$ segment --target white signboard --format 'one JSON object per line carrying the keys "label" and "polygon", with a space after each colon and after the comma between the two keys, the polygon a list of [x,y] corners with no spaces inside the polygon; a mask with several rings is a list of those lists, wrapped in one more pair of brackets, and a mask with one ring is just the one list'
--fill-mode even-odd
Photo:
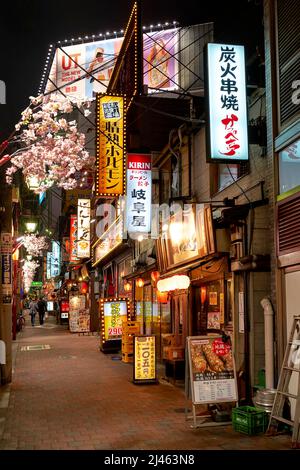
{"label": "white signboard", "polygon": [[151,231],[151,197],[152,193],[151,154],[128,154],[127,161],[127,204],[126,208],[127,222],[127,231],[130,233],[147,233]]}
{"label": "white signboard", "polygon": [[206,336],[188,337],[187,341],[192,397],[193,404],[202,404],[228,402],[232,402],[237,401],[237,389],[235,367],[231,345],[222,341],[222,336],[218,335]]}
{"label": "white signboard", "polygon": [[80,258],[86,258],[90,256],[90,199],[78,199],[78,204],[77,225],[78,223],[77,232],[77,256]]}
{"label": "white signboard", "polygon": [[59,275],[60,271],[60,245],[58,242],[54,241],[52,241],[52,253],[50,253],[51,264],[50,267],[50,277],[54,277]]}
{"label": "white signboard", "polygon": [[207,51],[207,80],[208,92],[209,114],[207,150],[207,157],[208,161],[221,161],[226,162],[243,161],[248,160],[248,129],[247,108],[244,46],[209,43]]}

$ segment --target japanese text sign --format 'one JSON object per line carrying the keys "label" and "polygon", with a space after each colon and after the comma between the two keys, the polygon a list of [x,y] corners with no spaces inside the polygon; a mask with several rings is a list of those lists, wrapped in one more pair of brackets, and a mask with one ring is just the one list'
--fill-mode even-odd
{"label": "japanese text sign", "polygon": [[96,159],[97,163],[96,182],[96,195],[109,197],[114,196],[123,195],[125,188],[125,170],[124,165],[125,143],[125,133],[124,98],[120,96],[114,96],[106,95],[104,96],[99,96],[97,102],[97,144]]}
{"label": "japanese text sign", "polygon": [[52,241],[52,253],[50,253],[50,258],[51,262],[50,267],[50,277],[54,277],[59,275],[60,271],[61,258],[60,253],[60,245],[57,241]]}
{"label": "japanese text sign", "polygon": [[104,327],[104,334],[105,340],[110,340],[121,339],[122,333],[122,322],[127,321],[127,300],[117,300],[115,301],[107,301],[103,302]]}
{"label": "japanese text sign", "polygon": [[207,159],[220,162],[243,161],[248,160],[248,129],[245,69],[245,61],[244,46],[219,44],[213,44],[211,43],[207,45],[207,57],[206,78],[209,110],[208,115],[207,142]]}
{"label": "japanese text sign", "polygon": [[141,232],[145,233],[151,231],[151,203],[152,185],[151,162],[151,155],[143,154],[128,154],[127,161],[127,204],[126,208],[127,222],[127,231],[130,233]]}
{"label": "japanese text sign", "polygon": [[155,335],[148,336],[144,335],[142,336],[134,336],[134,376],[133,381],[138,383],[139,382],[141,383],[150,381],[151,382],[156,381],[156,372],[155,349]]}
{"label": "japanese text sign", "polygon": [[78,203],[77,224],[78,224],[77,231],[77,256],[80,258],[85,258],[90,256],[90,199],[78,199]]}
{"label": "japanese text sign", "polygon": [[79,260],[77,253],[77,228],[78,230],[77,223],[77,215],[71,215],[70,218],[70,262],[75,262]]}

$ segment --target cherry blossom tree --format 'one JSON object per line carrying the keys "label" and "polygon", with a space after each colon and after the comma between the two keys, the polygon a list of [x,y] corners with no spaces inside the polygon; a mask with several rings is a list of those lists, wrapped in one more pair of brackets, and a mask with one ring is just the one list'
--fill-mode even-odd
{"label": "cherry blossom tree", "polygon": [[76,172],[93,166],[95,160],[85,149],[85,135],[78,131],[76,120],[67,121],[67,115],[73,112],[75,106],[81,110],[85,115],[89,114],[90,101],[79,101],[75,104],[67,98],[51,94],[46,101],[42,96],[36,98],[30,97],[31,103],[29,107],[23,111],[21,121],[15,126],[17,131],[20,131],[19,140],[22,147],[12,154],[10,159],[11,165],[6,172],[6,179],[8,183],[12,183],[13,175],[16,171],[21,170],[26,180],[32,177],[38,181],[39,187],[32,189],[38,194],[55,185],[66,190],[75,188],[78,184],[74,176]]}
{"label": "cherry blossom tree", "polygon": [[29,255],[37,257],[42,256],[44,249],[45,251],[48,247],[48,243],[45,236],[40,236],[33,234],[26,234],[28,235],[24,235],[22,242],[28,254]]}

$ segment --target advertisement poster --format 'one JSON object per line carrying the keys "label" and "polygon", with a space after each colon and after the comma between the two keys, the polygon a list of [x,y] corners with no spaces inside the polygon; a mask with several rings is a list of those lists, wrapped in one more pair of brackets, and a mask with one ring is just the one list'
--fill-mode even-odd
{"label": "advertisement poster", "polygon": [[234,359],[232,352],[231,345],[223,342],[221,335],[215,335],[211,336],[188,337],[187,342],[189,362],[192,398],[194,404],[205,404],[237,401],[237,386]]}
{"label": "advertisement poster", "polygon": [[87,309],[83,309],[79,311],[78,320],[78,332],[89,332],[90,330],[90,317],[89,310]]}
{"label": "advertisement poster", "polygon": [[142,336],[134,336],[134,366],[133,371],[134,375],[133,379],[134,383],[156,382],[156,365],[155,342],[155,336],[153,335],[148,336],[144,335]]}
{"label": "advertisement poster", "polygon": [[[49,74],[50,79],[47,83],[45,92],[53,91],[55,87],[50,80],[67,96],[78,99],[93,99],[97,93],[105,93],[118,55],[122,45],[123,37],[106,39],[74,45],[66,46],[56,50]],[[158,89],[165,89],[170,90],[178,88],[178,63],[173,55],[177,52],[178,34],[176,28],[163,31],[143,34],[144,48],[144,83],[148,85],[150,93]]]}
{"label": "advertisement poster", "polygon": [[104,337],[105,341],[112,340],[121,339],[122,335],[122,322],[127,322],[127,300],[117,300],[115,301],[105,301],[102,303],[103,307],[104,325]]}

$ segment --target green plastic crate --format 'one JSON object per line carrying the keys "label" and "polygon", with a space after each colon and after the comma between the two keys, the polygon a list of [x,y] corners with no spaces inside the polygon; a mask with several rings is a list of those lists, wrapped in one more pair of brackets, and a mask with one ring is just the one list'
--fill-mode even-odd
{"label": "green plastic crate", "polygon": [[267,431],[268,417],[266,412],[251,406],[240,406],[242,407],[232,408],[232,422],[234,430],[238,432],[244,433],[249,435],[253,435]]}

